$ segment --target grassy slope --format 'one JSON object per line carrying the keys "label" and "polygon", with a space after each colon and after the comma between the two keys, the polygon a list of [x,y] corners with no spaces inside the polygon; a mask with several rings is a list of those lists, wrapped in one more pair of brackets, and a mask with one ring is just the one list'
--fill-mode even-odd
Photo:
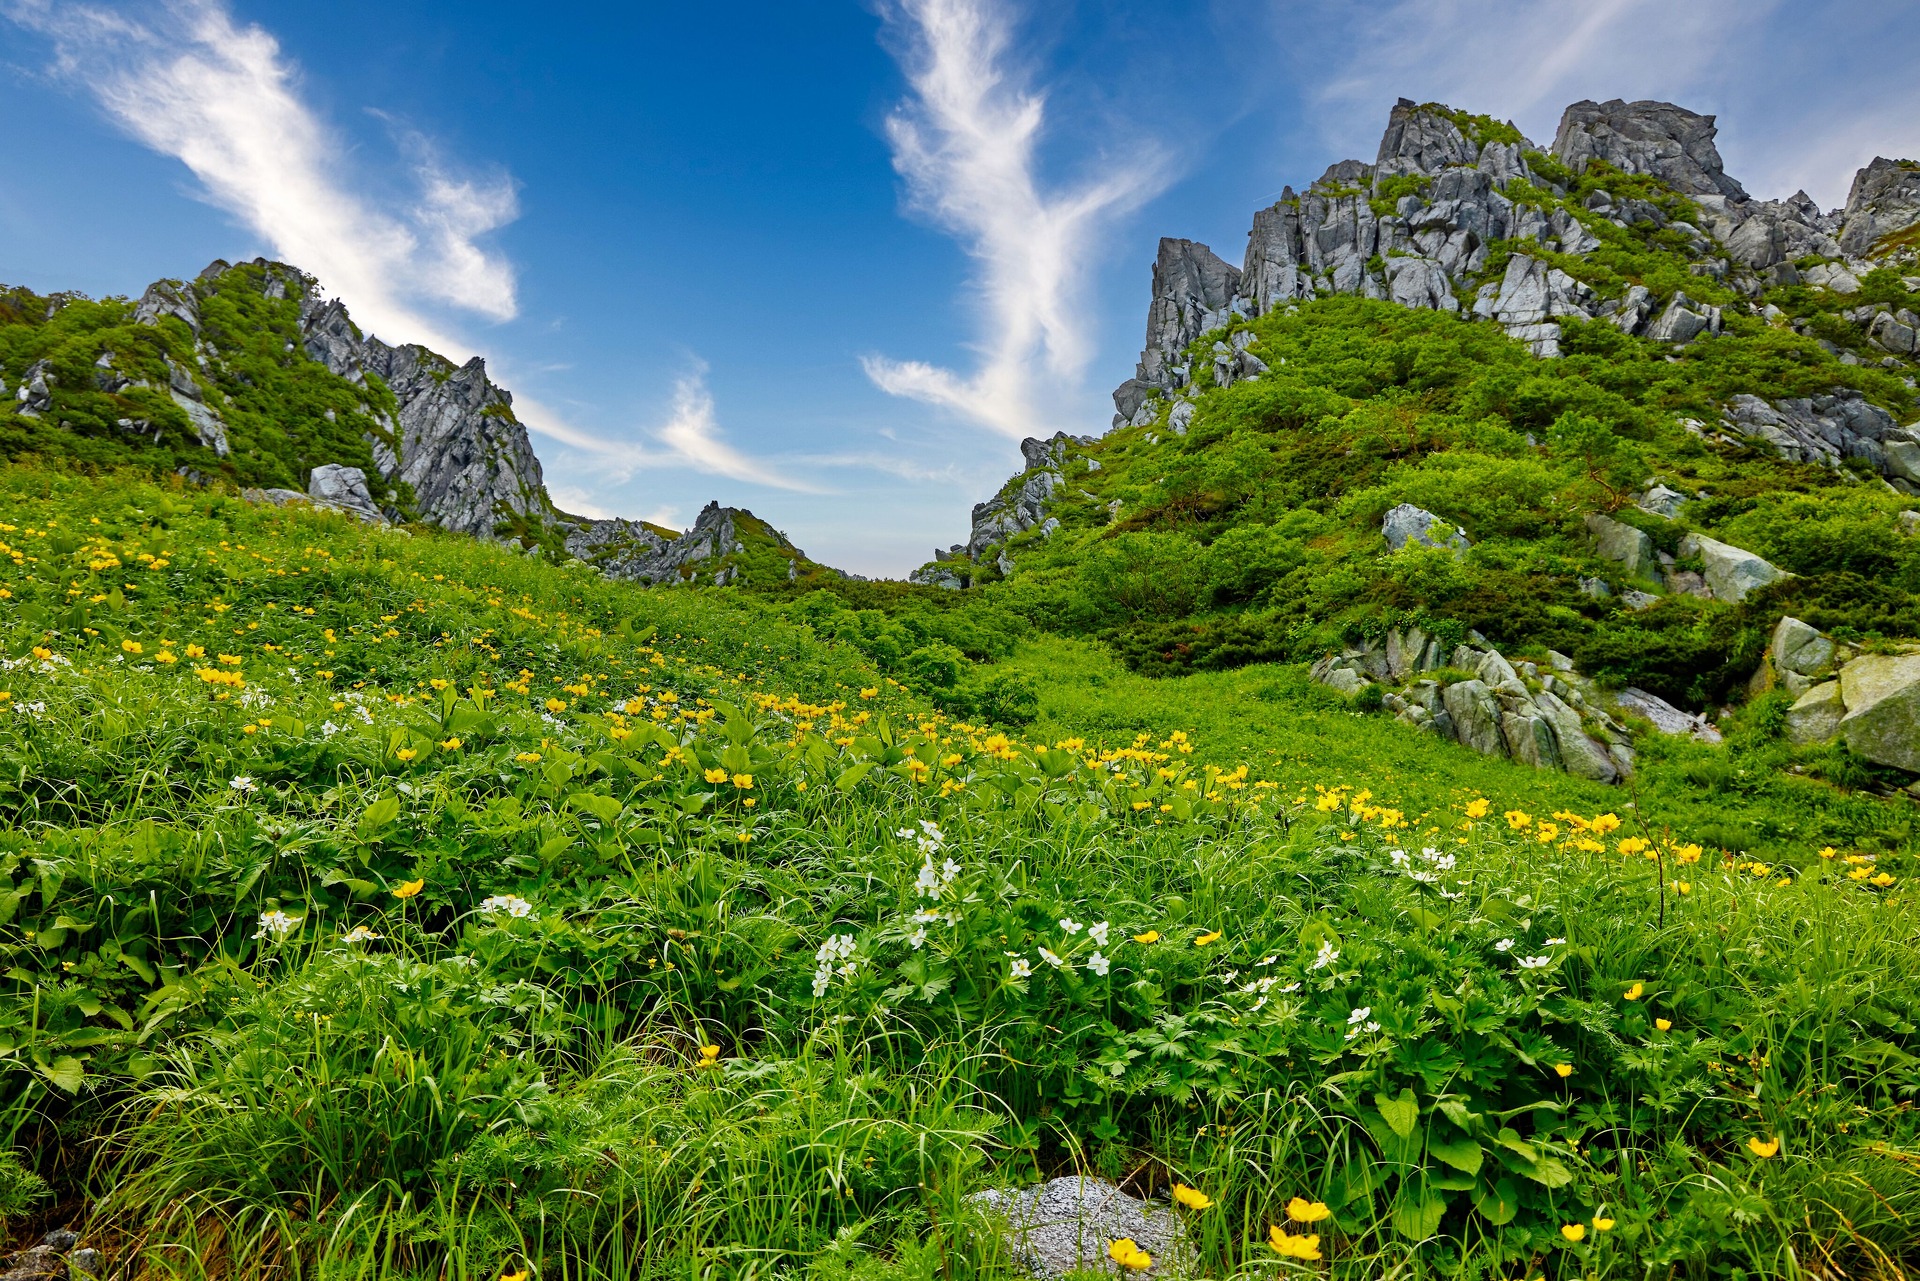
{"label": "grassy slope", "polygon": [[1455,808],[1474,795],[1485,795],[1501,809],[1632,812],[1636,795],[1651,829],[1683,833],[1716,847],[1804,866],[1824,844],[1841,843],[1891,851],[1920,849],[1913,807],[1847,791],[1790,772],[1794,751],[1743,726],[1725,749],[1647,732],[1641,739],[1641,770],[1634,789],[1605,786],[1488,757],[1383,717],[1354,710],[1349,700],[1310,683],[1301,665],[1256,664],[1227,671],[1152,679],[1128,671],[1105,647],[1069,638],[1047,637],[1026,641],[1006,667],[1029,676],[1041,693],[1039,714],[1030,731],[1041,740],[1074,733],[1121,739],[1143,730],[1159,738],[1177,727],[1192,730],[1204,755],[1219,762],[1254,761],[1296,790],[1324,786],[1372,787],[1385,802],[1417,812]]}
{"label": "grassy slope", "polygon": [[[1217,1202],[1190,1220],[1210,1273],[1271,1271],[1265,1235],[1294,1195],[1331,1207],[1314,1233],[1334,1275],[1643,1275],[1646,1269],[1778,1273],[1787,1249],[1850,1269],[1910,1253],[1918,1008],[1908,856],[1856,864],[1812,858],[1803,874],[1668,847],[1675,887],[1662,907],[1653,863],[1615,831],[1543,813],[1582,794],[1535,791],[1524,823],[1458,805],[1469,790],[1507,797],[1520,773],[1426,742],[1405,754],[1339,711],[1256,720],[1217,693],[1291,678],[1251,671],[1144,687],[1067,646],[1035,645],[1015,661],[1053,680],[1047,749],[934,719],[846,647],[829,647],[719,591],[645,592],[458,539],[366,531],[324,515],[19,468],[0,474],[0,536],[16,551],[0,621],[11,712],[0,732],[7,781],[0,1075],[16,1145],[119,1258],[184,1275],[286,1275],[296,1262],[364,1275],[653,1275],[805,1268],[820,1276],[1004,1275],[1007,1260],[962,1202],[973,1188],[1088,1167],[1150,1191],[1178,1178]],[[1206,767],[1241,744],[1315,759],[1341,782],[1439,807],[1425,823],[1344,790],[1294,792],[1308,777]],[[1135,719],[1202,728],[1197,751],[1177,733],[1133,739]],[[1406,867],[1389,851],[1430,842],[1446,853]],[[1051,728],[1123,734],[1101,752]]]}

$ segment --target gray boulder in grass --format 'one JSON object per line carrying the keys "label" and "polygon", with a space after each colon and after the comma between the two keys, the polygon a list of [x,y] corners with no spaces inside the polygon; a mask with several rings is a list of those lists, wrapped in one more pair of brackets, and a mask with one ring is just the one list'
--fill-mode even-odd
{"label": "gray boulder in grass", "polygon": [[1123,1271],[1108,1253],[1112,1242],[1128,1238],[1153,1258],[1151,1267],[1135,1275],[1153,1277],[1194,1275],[1198,1258],[1186,1238],[1184,1225],[1172,1206],[1136,1199],[1105,1180],[1081,1176],[1056,1178],[1040,1186],[1016,1191],[994,1189],[975,1194],[969,1201],[1004,1221],[1012,1260],[1033,1277],[1054,1281],[1073,1271],[1099,1271],[1118,1276]]}
{"label": "gray boulder in grass", "polygon": [[308,495],[316,503],[341,510],[364,522],[385,524],[385,519],[372,499],[364,472],[359,468],[337,464],[326,464],[314,468],[310,474]]}
{"label": "gray boulder in grass", "polygon": [[[1411,504],[1400,504],[1387,512],[1383,520],[1382,532],[1392,551],[1399,552],[1410,540],[1436,547],[1449,547],[1458,552],[1470,547],[1470,540],[1458,529],[1434,514]],[[1444,538],[1435,526],[1446,532]]]}

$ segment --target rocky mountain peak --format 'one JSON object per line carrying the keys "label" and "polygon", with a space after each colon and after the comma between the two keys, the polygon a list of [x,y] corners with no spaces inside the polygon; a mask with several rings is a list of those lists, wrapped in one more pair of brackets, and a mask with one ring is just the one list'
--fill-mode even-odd
{"label": "rocky mountain peak", "polygon": [[1553,143],[1553,155],[1575,172],[1581,172],[1596,158],[1623,172],[1656,176],[1684,195],[1720,195],[1741,202],[1749,197],[1739,182],[1726,174],[1715,141],[1715,116],[1696,113],[1670,103],[1646,100],[1629,103],[1616,98],[1600,104],[1587,99],[1570,105],[1564,112]]}

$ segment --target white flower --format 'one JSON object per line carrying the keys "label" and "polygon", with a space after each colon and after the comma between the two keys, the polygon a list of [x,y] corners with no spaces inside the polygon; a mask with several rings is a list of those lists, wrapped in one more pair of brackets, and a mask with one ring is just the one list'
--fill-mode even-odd
{"label": "white flower", "polygon": [[830,983],[831,972],[829,968],[823,967],[816,970],[812,985],[812,994],[816,999],[824,995]]}
{"label": "white flower", "polygon": [[1024,958],[1016,957],[1011,961],[1010,970],[1010,979],[1021,979],[1029,976],[1032,972],[1030,962]]}
{"label": "white flower", "polygon": [[254,791],[256,787],[255,781],[251,776],[241,775],[231,779],[228,785],[231,790],[241,793],[246,793]]}
{"label": "white flower", "polygon": [[1340,953],[1329,940],[1323,940],[1317,952],[1311,968],[1315,970],[1323,969],[1332,964],[1339,958]]}
{"label": "white flower", "polygon": [[895,834],[898,838],[905,840],[916,839],[917,835],[915,831],[909,827],[904,827],[897,830]]}
{"label": "white flower", "polygon": [[479,906],[478,910],[488,915],[503,910],[516,919],[527,918],[532,914],[532,905],[526,900],[517,896],[507,895],[497,895],[486,898]]}
{"label": "white flower", "polygon": [[336,724],[329,719],[320,727],[323,734],[323,738],[329,738],[341,732],[343,727]]}
{"label": "white flower", "polygon": [[1083,928],[1082,924],[1074,921],[1070,918],[1061,918],[1057,923],[1061,930],[1070,936],[1077,933]]}
{"label": "white flower", "polygon": [[1371,1016],[1371,1007],[1359,1007],[1352,1010],[1349,1017],[1349,1026],[1359,1025]]}
{"label": "white flower", "polygon": [[1457,900],[1463,897],[1463,894],[1458,892],[1451,892],[1444,890],[1439,890],[1438,893],[1444,899],[1453,900]]}
{"label": "white flower", "polygon": [[1109,972],[1110,962],[1100,951],[1095,951],[1086,962],[1087,968],[1096,974],[1103,977]]}
{"label": "white flower", "polygon": [[1036,948],[1043,960],[1057,968],[1063,967],[1071,968],[1070,964],[1062,957],[1056,954],[1044,946]]}
{"label": "white flower", "polygon": [[1515,946],[1515,940],[1508,938],[1503,938],[1494,944],[1496,951],[1504,953],[1509,951]]}
{"label": "white flower", "polygon": [[1408,872],[1410,880],[1424,884],[1436,884],[1440,879],[1438,873],[1425,871]]}
{"label": "white flower", "polygon": [[1409,865],[1410,860],[1408,854],[1403,850],[1395,849],[1390,852],[1390,860],[1394,866],[1403,868]]}
{"label": "white flower", "polygon": [[350,944],[360,944],[379,940],[384,937],[365,925],[358,925],[348,932],[340,936],[342,942]]}
{"label": "white flower", "polygon": [[1298,981],[1278,989],[1283,994],[1289,994],[1297,992],[1301,989],[1302,983]]}
{"label": "white flower", "polygon": [[1546,946],[1556,946],[1566,944],[1566,938],[1550,938],[1546,940]]}
{"label": "white flower", "polygon": [[259,918],[259,928],[251,938],[258,939],[266,937],[283,938],[294,930],[300,923],[303,918],[290,916],[281,910],[275,909],[261,914]]}
{"label": "white flower", "polygon": [[829,935],[816,952],[816,960],[823,965],[830,965],[834,962],[851,957],[855,950],[855,940],[852,934]]}
{"label": "white flower", "polygon": [[1264,967],[1273,965],[1278,958],[1276,953],[1256,963],[1257,966]]}
{"label": "white flower", "polygon": [[1541,969],[1550,963],[1552,957],[1545,955],[1538,956],[1528,956],[1519,958],[1518,962],[1521,967],[1527,969]]}
{"label": "white flower", "polygon": [[949,883],[958,877],[963,869],[954,859],[949,858],[944,861],[941,869],[943,880]]}
{"label": "white flower", "polygon": [[1088,938],[1098,947],[1104,948],[1108,943],[1110,922],[1102,921],[1088,928]]}
{"label": "white flower", "polygon": [[923,925],[907,938],[909,943],[914,950],[918,950],[923,947],[927,940],[927,934]]}

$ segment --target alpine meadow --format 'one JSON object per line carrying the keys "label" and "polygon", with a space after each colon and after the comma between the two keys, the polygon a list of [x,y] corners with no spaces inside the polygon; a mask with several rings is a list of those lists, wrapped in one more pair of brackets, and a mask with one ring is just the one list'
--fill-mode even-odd
{"label": "alpine meadow", "polygon": [[708,503],[691,526],[571,512],[487,364],[373,336],[299,263],[224,260],[130,298],[0,287],[0,1203],[7,1281],[286,1278],[506,1281],[739,1277],[858,1281],[1113,1277],[1895,1280],[1920,1259],[1920,537],[1920,160],[1871,158],[1841,208],[1752,196],[1723,166],[1713,117],[1660,101],[1576,101],[1544,145],[1494,117],[1401,98],[1372,161],[1345,160],[1255,214],[1240,266],[1191,239],[1160,241],[1142,355],[1098,435],[1062,422],[933,558],[898,580],[844,574],[744,507]]}

